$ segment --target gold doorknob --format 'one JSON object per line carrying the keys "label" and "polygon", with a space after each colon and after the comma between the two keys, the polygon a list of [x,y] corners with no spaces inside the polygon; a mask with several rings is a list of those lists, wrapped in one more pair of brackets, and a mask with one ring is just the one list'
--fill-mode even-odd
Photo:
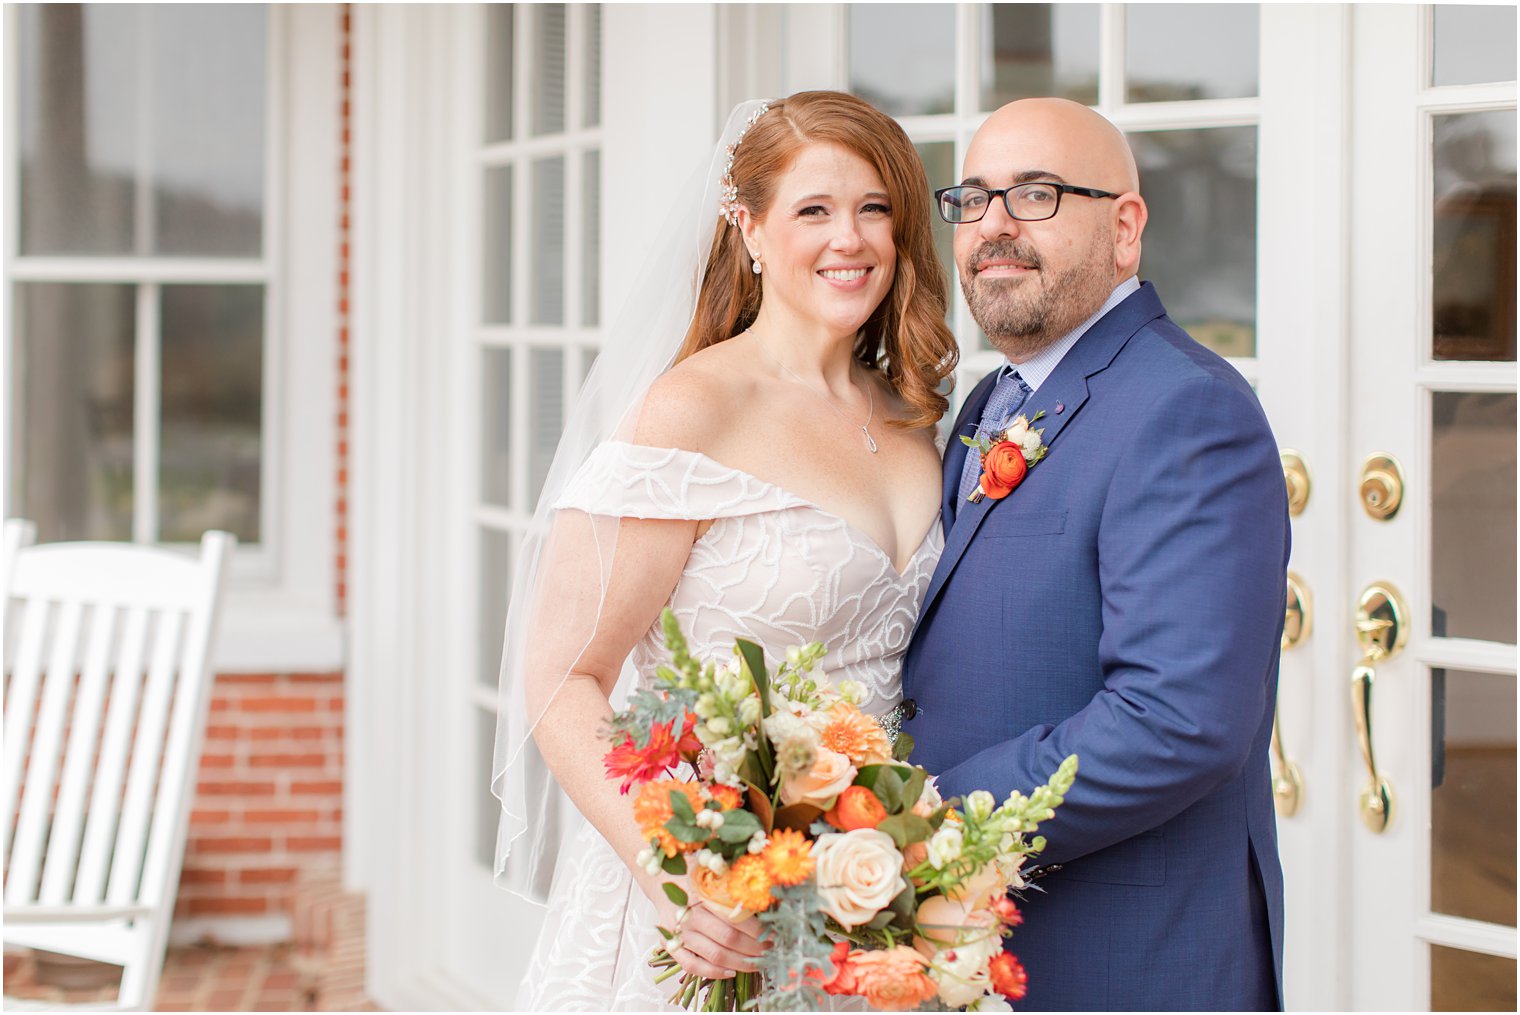
{"label": "gold doorknob", "polygon": [[1306,464],[1301,454],[1295,450],[1285,448],[1280,454],[1287,490],[1290,515],[1296,517],[1302,513],[1308,501],[1312,485]]}
{"label": "gold doorknob", "polygon": [[1388,454],[1379,452],[1369,456],[1363,464],[1359,484],[1359,495],[1364,509],[1369,516],[1377,520],[1388,520],[1396,514],[1402,502],[1405,483],[1401,466],[1395,458]]}
{"label": "gold doorknob", "polygon": [[1356,636],[1365,656],[1352,673],[1353,715],[1361,754],[1368,773],[1368,783],[1360,795],[1359,808],[1364,824],[1374,833],[1382,833],[1391,821],[1393,806],[1393,791],[1390,783],[1378,770],[1373,749],[1372,692],[1376,677],[1374,666],[1395,656],[1406,644],[1409,636],[1408,609],[1404,599],[1395,587],[1385,582],[1376,582],[1365,588],[1357,603],[1355,625]]}
{"label": "gold doorknob", "polygon": [[1280,726],[1280,713],[1275,708],[1271,742],[1271,750],[1275,764],[1275,772],[1272,779],[1272,787],[1276,811],[1284,817],[1292,817],[1300,808],[1303,791],[1302,772],[1296,764],[1287,758],[1282,740]]}

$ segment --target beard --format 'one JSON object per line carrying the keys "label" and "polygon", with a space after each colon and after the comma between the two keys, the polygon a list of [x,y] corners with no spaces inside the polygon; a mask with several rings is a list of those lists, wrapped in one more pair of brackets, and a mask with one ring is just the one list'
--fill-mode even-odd
{"label": "beard", "polygon": [[[1048,268],[1032,246],[1020,240],[993,240],[975,247],[959,274],[962,288],[972,314],[994,347],[1019,362],[1042,351],[1098,311],[1114,288],[1111,239],[1095,231],[1085,256],[1065,271]],[[969,266],[988,257],[1015,260],[1037,270],[1037,276],[1025,276],[1015,279],[980,279]]]}

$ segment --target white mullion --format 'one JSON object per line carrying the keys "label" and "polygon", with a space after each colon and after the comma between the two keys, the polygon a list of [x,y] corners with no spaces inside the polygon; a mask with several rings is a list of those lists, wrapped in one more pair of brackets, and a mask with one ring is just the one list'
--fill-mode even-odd
{"label": "white mullion", "polygon": [[482,146],[480,150],[480,163],[488,166],[501,165],[526,156],[541,156],[558,154],[568,149],[573,150],[595,148],[601,146],[603,129],[599,126],[518,140],[498,141]]}
{"label": "white mullion", "polygon": [[1413,89],[1417,95],[1421,92],[1431,87],[1434,77],[1434,4],[1426,4],[1419,9],[1420,17],[1416,35],[1419,54],[1416,62],[1417,76]]}
{"label": "white mullion", "polygon": [[1420,939],[1432,944],[1512,959],[1517,957],[1517,940],[1515,928],[1469,919],[1441,914],[1430,914],[1416,920],[1416,933]]}
{"label": "white mullion", "polygon": [[285,446],[282,440],[283,418],[280,409],[282,403],[285,321],[285,287],[276,283],[283,278],[284,207],[283,175],[279,170],[284,158],[285,48],[288,14],[284,4],[266,7],[265,158],[264,207],[261,235],[260,263],[265,267],[263,335],[263,370],[259,450],[260,490],[258,549],[254,551],[270,563],[281,558],[280,519],[286,469],[279,457]]}
{"label": "white mullion", "polygon": [[206,259],[139,257],[16,257],[10,269],[11,277],[18,281],[123,283],[139,282],[197,284],[267,284],[273,270],[268,258],[244,259]]}
{"label": "white mullion", "polygon": [[1465,638],[1432,637],[1413,641],[1412,655],[1421,664],[1433,668],[1464,670],[1502,675],[1514,676],[1517,668],[1517,651],[1515,646],[1484,640]]}
{"label": "white mullion", "polygon": [[514,105],[512,138],[503,145],[488,145],[483,149],[487,154],[499,147],[507,147],[514,158],[530,137],[530,124],[532,73],[534,69],[532,36],[537,10],[530,4],[515,4],[513,10],[513,101]]}
{"label": "white mullion", "polygon": [[954,142],[958,137],[960,118],[957,114],[929,114],[925,115],[895,117],[898,123],[915,144],[942,141]]}
{"label": "white mullion", "polygon": [[477,505],[473,518],[479,526],[494,531],[507,532],[526,528],[531,522],[531,513],[505,508],[495,504],[483,503]]}
{"label": "white mullion", "polygon": [[1426,90],[1417,100],[1417,108],[1436,113],[1455,113],[1511,110],[1516,104],[1517,95],[1515,82],[1486,84],[1443,86]]}
{"label": "white mullion", "polygon": [[156,543],[159,530],[158,505],[158,470],[160,457],[161,297],[160,288],[156,283],[144,282],[136,288],[136,329],[133,455],[133,541],[146,544]]}
{"label": "white mullion", "polygon": [[[583,281],[582,245],[582,228],[585,210],[582,199],[584,151],[569,145],[567,137],[561,137],[565,171],[564,257],[561,320],[567,331],[571,322],[580,323]],[[571,4],[566,7],[565,60],[566,121],[564,129],[566,135],[580,127],[583,121],[583,75],[586,8],[584,4]],[[566,355],[563,375],[566,407],[572,406],[578,386],[576,382],[578,357]]]}
{"label": "white mullion", "polygon": [[583,254],[582,229],[585,212],[582,199],[584,153],[566,152],[563,157],[565,166],[564,241],[564,285],[562,291],[561,331],[569,335],[572,321],[578,325],[582,321],[581,302],[583,283]]}
{"label": "white mullion", "polygon": [[509,503],[512,509],[520,511],[528,508],[529,462],[529,421],[527,409],[529,394],[528,372],[530,368],[528,346],[515,343],[508,348],[511,363],[510,376],[509,458],[510,462]]}
{"label": "white mullion", "polygon": [[138,121],[136,125],[135,149],[134,210],[133,251],[140,256],[151,256],[156,240],[154,214],[152,138],[152,77],[154,66],[152,41],[154,9],[152,5],[143,5],[137,9],[137,23],[139,54],[136,87]]}
{"label": "white mullion", "polygon": [[1125,38],[1125,12],[1123,4],[1107,3],[1100,8],[1098,110],[1111,120],[1126,101],[1126,69],[1124,48]]}
{"label": "white mullion", "polygon": [[536,325],[517,327],[505,325],[487,325],[477,329],[477,339],[484,348],[501,349],[527,344],[556,348],[567,348],[582,344],[595,344],[600,336],[599,329],[590,327],[560,327],[549,325]]}
{"label": "white mullion", "polygon": [[[984,6],[980,4],[959,3],[954,7],[955,27],[955,66],[953,116],[977,111],[980,107],[979,82],[981,67],[981,49],[977,21],[983,14]],[[910,136],[918,137],[909,130]]]}
{"label": "white mullion", "polygon": [[1156,102],[1129,104],[1119,108],[1107,115],[1125,131],[1154,131],[1255,125],[1260,121],[1261,103],[1259,97],[1231,99],[1209,99],[1172,102]]}
{"label": "white mullion", "polygon": [[1516,392],[1516,365],[1510,362],[1474,361],[1431,361],[1427,359],[1414,373],[1418,385],[1433,391],[1454,392],[1510,393]]}

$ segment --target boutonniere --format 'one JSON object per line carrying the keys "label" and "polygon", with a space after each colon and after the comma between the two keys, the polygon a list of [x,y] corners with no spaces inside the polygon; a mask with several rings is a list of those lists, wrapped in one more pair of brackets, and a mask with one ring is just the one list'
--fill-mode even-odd
{"label": "boutonniere", "polygon": [[1031,426],[1045,415],[1042,410],[1031,419],[1021,415],[1015,417],[1003,432],[987,434],[980,431],[973,437],[960,437],[961,441],[969,447],[980,448],[982,472],[978,486],[967,498],[970,503],[979,502],[984,496],[997,500],[1004,498],[1024,480],[1028,470],[1044,458],[1048,450],[1042,440],[1043,428],[1036,429]]}

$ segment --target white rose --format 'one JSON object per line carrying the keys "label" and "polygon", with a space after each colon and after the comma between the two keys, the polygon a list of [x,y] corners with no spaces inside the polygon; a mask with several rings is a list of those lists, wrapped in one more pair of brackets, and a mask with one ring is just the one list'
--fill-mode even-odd
{"label": "white rose", "polygon": [[1029,431],[1029,422],[1025,416],[1021,415],[1014,418],[1005,431],[1003,439],[1017,443],[1021,443]]}
{"label": "white rose", "polygon": [[866,924],[908,886],[901,874],[903,859],[890,836],[874,829],[858,829],[845,833],[830,833],[819,836],[811,851],[815,862],[815,876],[824,912],[847,929]]}
{"label": "white rose", "polygon": [[963,837],[959,828],[947,825],[942,827],[929,840],[927,848],[928,859],[936,869],[943,869],[950,863],[959,858],[963,845]]}
{"label": "white rose", "polygon": [[984,790],[977,790],[969,794],[965,799],[965,815],[979,821],[987,821],[991,816],[996,806],[995,800],[991,793]]}

